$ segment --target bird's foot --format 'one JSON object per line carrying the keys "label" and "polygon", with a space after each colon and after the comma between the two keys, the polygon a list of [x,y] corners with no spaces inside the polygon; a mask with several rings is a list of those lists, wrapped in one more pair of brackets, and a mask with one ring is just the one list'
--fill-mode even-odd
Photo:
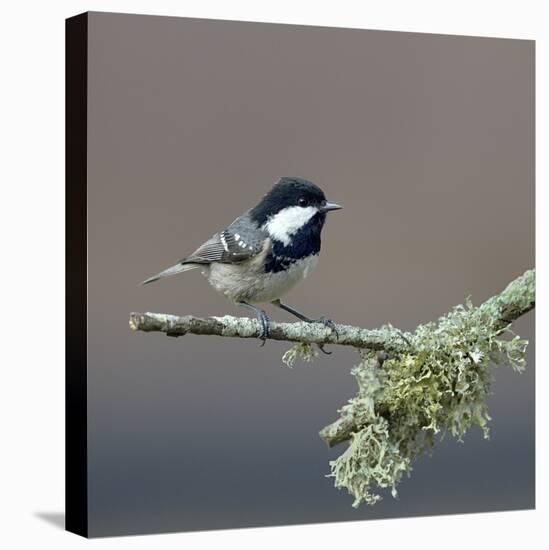
{"label": "bird's foot", "polygon": [[[306,322],[323,324],[325,326],[331,329],[331,330],[335,335],[337,340],[339,336],[335,323],[330,319],[323,316],[319,317],[321,318],[315,319],[310,319]],[[324,345],[326,344],[318,343],[317,344],[318,347],[323,354],[330,355],[333,353],[325,350]]]}
{"label": "bird's foot", "polygon": [[339,333],[338,333],[336,325],[333,320],[329,319],[324,316],[319,317],[321,318],[315,319],[314,318],[313,322],[320,323],[327,327],[331,329],[331,330],[335,335],[337,340],[339,337]]}
{"label": "bird's foot", "polygon": [[270,320],[268,316],[265,311],[260,308],[246,302],[239,302],[239,305],[248,309],[254,312],[258,321],[260,325],[260,331],[258,337],[262,342],[260,347],[263,347],[270,334]]}
{"label": "bird's foot", "polygon": [[[330,328],[332,332],[336,334],[336,341],[339,337],[335,323],[331,320],[323,316],[317,319],[311,318],[305,315],[304,314],[288,305],[281,302],[279,298],[271,302],[274,305],[290,313],[305,322],[312,323],[320,323]],[[324,344],[317,344],[322,353],[329,355],[332,353],[327,351],[324,348]]]}
{"label": "bird's foot", "polygon": [[270,320],[268,316],[265,311],[259,310],[257,317],[261,327],[260,330],[259,338],[262,342],[260,347],[263,347],[270,334]]}

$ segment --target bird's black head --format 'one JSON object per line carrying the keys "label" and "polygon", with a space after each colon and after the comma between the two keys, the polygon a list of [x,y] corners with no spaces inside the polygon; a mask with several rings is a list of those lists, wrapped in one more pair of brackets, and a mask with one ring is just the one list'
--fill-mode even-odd
{"label": "bird's black head", "polygon": [[324,225],[327,211],[342,208],[337,204],[328,202],[322,190],[316,185],[309,181],[294,177],[282,177],[263,198],[261,202],[250,211],[251,219],[269,234],[273,244],[265,269],[274,272],[286,269],[290,263],[319,253],[321,242],[321,232]]}
{"label": "bird's black head", "polygon": [[329,211],[341,208],[340,206],[327,201],[324,192],[315,184],[307,180],[296,177],[281,177],[263,198],[257,206],[252,209],[250,213],[253,220],[260,226],[275,218],[275,216],[283,211],[288,212],[283,218],[290,223],[296,224],[301,220],[305,222],[317,213],[323,215]]}

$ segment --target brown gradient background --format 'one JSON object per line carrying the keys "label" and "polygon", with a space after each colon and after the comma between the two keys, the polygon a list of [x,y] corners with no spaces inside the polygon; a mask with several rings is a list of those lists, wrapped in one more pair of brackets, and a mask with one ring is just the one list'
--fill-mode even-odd
{"label": "brown gradient background", "polygon": [[[478,304],[534,264],[533,93],[534,43],[526,41],[93,13],[89,20],[89,329],[88,333],[90,532],[93,536],[533,508],[534,504],[534,315],[530,314],[515,324],[515,331],[531,340],[527,373],[518,376],[508,368],[499,369],[491,398],[492,439],[487,443],[475,428],[461,444],[448,436],[430,457],[421,459],[401,486],[399,501],[387,495],[376,507],[351,508],[352,497],[333,488],[327,463],[346,448],[327,449],[316,433],[356,391],[349,371],[357,357],[351,350],[333,347],[334,355],[287,370],[280,359],[288,344],[202,337],[169,338],[159,334],[132,333],[127,326],[130,310],[205,315],[244,313],[215,293],[197,271],[143,288],[138,282],[179,259],[258,200],[280,175],[297,175],[313,180],[346,209],[328,216],[319,267],[306,283],[290,292],[288,302],[309,313],[374,328],[388,321],[406,330],[436,318],[470,294]],[[289,319],[283,312],[270,311],[275,319]]]}

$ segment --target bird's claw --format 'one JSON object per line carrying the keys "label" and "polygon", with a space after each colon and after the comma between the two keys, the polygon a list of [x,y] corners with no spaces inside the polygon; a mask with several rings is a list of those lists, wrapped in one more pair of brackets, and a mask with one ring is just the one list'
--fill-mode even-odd
{"label": "bird's claw", "polygon": [[318,343],[317,345],[319,349],[322,353],[327,355],[331,355],[333,352],[324,350],[324,345],[326,344]]}
{"label": "bird's claw", "polygon": [[332,320],[323,316],[319,317],[321,318],[315,320],[315,322],[320,323],[327,327],[331,329],[331,330],[335,335],[337,340],[339,337],[339,335],[337,330],[336,325]]}
{"label": "bird's claw", "polygon": [[262,341],[261,347],[263,347],[270,334],[270,320],[265,311],[253,305],[243,301],[237,303],[243,307],[254,312],[260,327],[258,338]]}
{"label": "bird's claw", "polygon": [[[322,324],[330,329],[335,335],[337,340],[339,336],[335,323],[330,319],[325,317],[324,315],[319,318],[313,320],[313,322]],[[319,349],[323,354],[330,355],[332,354],[332,352],[324,350],[324,343],[318,343],[317,345]]]}
{"label": "bird's claw", "polygon": [[270,334],[270,322],[269,318],[265,312],[258,315],[258,320],[260,324],[260,332],[258,337],[261,341],[260,347],[263,347]]}

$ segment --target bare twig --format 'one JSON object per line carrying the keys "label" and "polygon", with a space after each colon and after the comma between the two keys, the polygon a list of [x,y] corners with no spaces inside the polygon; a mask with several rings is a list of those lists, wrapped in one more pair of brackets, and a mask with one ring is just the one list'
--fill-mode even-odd
{"label": "bare twig", "polygon": [[[337,334],[330,328],[321,323],[308,323],[304,322],[286,323],[271,322],[269,339],[273,340],[314,344],[336,344],[374,350],[401,351],[409,347],[401,331],[390,327],[370,330],[348,325],[336,325]],[[132,330],[148,332],[162,332],[170,336],[182,336],[186,334],[205,335],[214,335],[226,337],[251,338],[258,338],[260,331],[260,324],[254,319],[230,316],[202,318],[191,316],[180,316],[158,313],[131,313],[129,322]]]}

